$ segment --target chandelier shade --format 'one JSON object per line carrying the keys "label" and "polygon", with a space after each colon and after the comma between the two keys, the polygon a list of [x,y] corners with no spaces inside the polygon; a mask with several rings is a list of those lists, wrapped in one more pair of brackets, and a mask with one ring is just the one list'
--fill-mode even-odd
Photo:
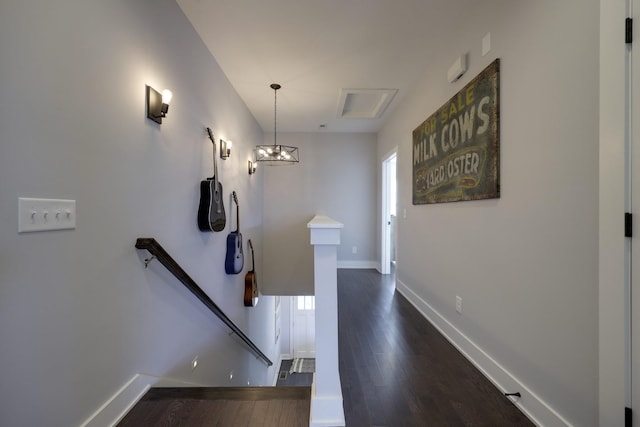
{"label": "chandelier shade", "polygon": [[297,147],[276,144],[273,145],[260,145],[256,146],[256,161],[267,165],[290,164],[299,162],[298,151]]}
{"label": "chandelier shade", "polygon": [[297,147],[279,144],[277,144],[277,92],[281,87],[281,85],[274,83],[269,86],[274,90],[274,143],[271,145],[257,145],[255,149],[255,161],[265,165],[291,165],[299,162],[299,152]]}

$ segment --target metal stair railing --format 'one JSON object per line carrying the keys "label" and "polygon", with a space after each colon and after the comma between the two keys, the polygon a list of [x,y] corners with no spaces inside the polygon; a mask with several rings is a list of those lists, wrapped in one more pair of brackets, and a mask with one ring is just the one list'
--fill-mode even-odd
{"label": "metal stair railing", "polygon": [[[260,358],[264,360],[268,366],[274,365],[272,361],[244,334],[200,287],[181,267],[154,238],[138,238],[135,245],[136,248],[146,250],[165,267],[170,272],[225,324]],[[146,265],[152,259],[145,261]]]}

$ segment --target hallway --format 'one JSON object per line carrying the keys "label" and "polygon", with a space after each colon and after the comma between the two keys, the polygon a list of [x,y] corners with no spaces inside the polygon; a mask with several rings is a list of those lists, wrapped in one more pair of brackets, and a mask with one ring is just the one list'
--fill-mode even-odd
{"label": "hallway", "polygon": [[346,422],[347,426],[524,426],[534,425],[513,404],[466,359],[401,295],[395,292],[395,275],[380,275],[376,270],[357,270],[339,269],[338,274],[338,299],[340,370]]}

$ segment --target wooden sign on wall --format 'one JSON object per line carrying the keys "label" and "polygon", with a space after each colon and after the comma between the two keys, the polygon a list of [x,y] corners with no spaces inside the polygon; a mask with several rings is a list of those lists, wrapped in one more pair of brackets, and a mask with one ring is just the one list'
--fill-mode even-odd
{"label": "wooden sign on wall", "polygon": [[496,59],[452,98],[413,131],[413,205],[422,204],[495,198],[500,198],[499,167],[499,59]]}

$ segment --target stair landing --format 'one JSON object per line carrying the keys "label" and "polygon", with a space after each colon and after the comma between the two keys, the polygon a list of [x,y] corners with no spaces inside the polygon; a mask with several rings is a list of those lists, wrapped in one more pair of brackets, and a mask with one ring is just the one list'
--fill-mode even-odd
{"label": "stair landing", "polygon": [[234,426],[296,427],[309,425],[309,416],[311,391],[310,387],[227,387],[225,388],[151,388],[118,425],[119,427],[136,426]]}

